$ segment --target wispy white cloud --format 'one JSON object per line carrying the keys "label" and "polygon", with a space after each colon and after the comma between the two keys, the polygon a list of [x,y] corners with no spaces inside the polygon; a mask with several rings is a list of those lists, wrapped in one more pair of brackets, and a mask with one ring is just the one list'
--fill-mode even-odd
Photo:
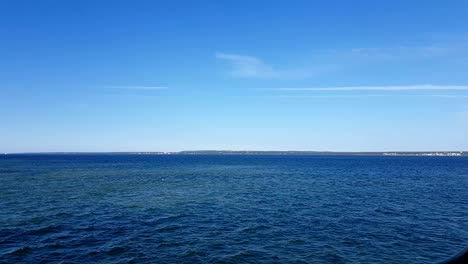
{"label": "wispy white cloud", "polygon": [[467,43],[468,45],[468,38],[464,37],[457,37],[459,38],[432,41],[428,43],[422,43],[418,45],[395,45],[376,47],[357,47],[345,49],[328,49],[320,51],[316,51],[315,54],[321,57],[321,59],[332,59],[334,58],[352,62],[359,64],[366,63],[396,61],[406,61],[432,59],[455,59],[466,58],[468,55]]}
{"label": "wispy white cloud", "polygon": [[374,65],[377,67],[385,67],[386,63],[400,63],[402,70],[409,66],[408,62],[416,63],[414,62],[424,63],[430,60],[434,63],[452,65],[454,61],[464,64],[468,61],[468,38],[464,37],[460,37],[455,39],[433,41],[416,45],[392,45],[377,47],[332,48],[307,51],[303,51],[302,66],[294,67],[268,63],[257,57],[235,54],[221,53],[223,52],[216,53],[216,58],[228,62],[231,67],[230,75],[237,77],[244,77],[272,79],[303,79],[312,77],[316,77],[333,72],[351,70],[364,65]]}
{"label": "wispy white cloud", "polygon": [[334,94],[335,95],[285,95],[267,96],[265,97],[286,98],[305,98],[303,99],[310,98],[318,98],[316,99],[325,98],[323,99],[330,98],[359,98],[380,97],[384,97],[388,98],[389,97],[410,98],[414,98],[429,97],[435,98],[458,99],[468,99],[468,95],[446,95],[434,94],[436,95],[428,94],[402,94],[404,95],[396,94],[359,94],[353,95],[347,94],[343,95],[343,94],[338,95]]}
{"label": "wispy white cloud", "polygon": [[431,97],[446,98],[459,99],[463,99],[468,98],[468,95],[455,95],[453,94],[449,95],[436,94],[432,95],[424,95],[422,96]]}
{"label": "wispy white cloud", "polygon": [[256,77],[260,75],[270,75],[273,71],[272,67],[264,63],[259,59],[255,57],[242,55],[221,53],[216,53],[216,58],[228,61],[232,64],[232,75],[244,77]]}
{"label": "wispy white cloud", "polygon": [[438,91],[445,90],[454,90],[463,91],[468,90],[468,86],[464,85],[404,85],[402,86],[354,86],[332,87],[302,87],[276,88],[272,88],[272,90],[283,91],[419,91],[440,90]]}
{"label": "wispy white cloud", "polygon": [[279,70],[275,68],[271,65],[264,62],[260,59],[256,57],[243,55],[222,53],[217,52],[215,56],[218,59],[228,61],[231,65],[232,69],[230,73],[232,76],[239,77],[250,77],[270,79],[301,79],[311,77],[316,75],[327,67],[324,66],[321,70],[313,68],[301,68],[283,69]]}
{"label": "wispy white cloud", "polygon": [[168,87],[164,86],[111,86],[109,87],[115,89],[132,90],[164,90],[169,89]]}
{"label": "wispy white cloud", "polygon": [[284,98],[318,98],[316,99],[325,98],[357,98],[376,97],[389,97],[393,95],[372,94],[366,94],[352,95],[346,94],[348,95],[283,95],[271,96],[269,97]]}
{"label": "wispy white cloud", "polygon": [[417,59],[432,58],[440,56],[445,56],[453,51],[453,47],[437,45],[431,45],[427,46],[415,46],[411,47],[405,46],[390,47],[380,48],[354,48],[344,52],[349,52],[349,55],[363,59],[380,60],[388,60],[411,59]]}
{"label": "wispy white cloud", "polygon": [[258,95],[248,96],[244,95],[242,96],[233,96],[231,97],[244,98],[248,97],[253,98],[282,98],[289,99],[287,98],[296,99],[305,99],[309,98],[314,99],[337,99],[344,98],[342,99],[365,98],[425,98],[429,97],[433,98],[456,99],[468,99],[468,95],[458,95],[460,96],[453,95],[449,95],[439,94],[435,95],[429,94],[317,94],[312,94],[314,95],[306,94],[295,95],[287,94],[283,94],[279,95]]}

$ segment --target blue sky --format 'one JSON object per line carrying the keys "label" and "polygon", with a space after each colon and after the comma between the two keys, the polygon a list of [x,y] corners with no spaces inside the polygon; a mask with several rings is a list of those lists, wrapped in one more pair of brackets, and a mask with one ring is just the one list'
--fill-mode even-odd
{"label": "blue sky", "polygon": [[59,151],[171,151],[197,149],[308,150],[353,151],[468,150],[468,1],[385,1],[40,1],[2,0],[0,6],[0,152]]}

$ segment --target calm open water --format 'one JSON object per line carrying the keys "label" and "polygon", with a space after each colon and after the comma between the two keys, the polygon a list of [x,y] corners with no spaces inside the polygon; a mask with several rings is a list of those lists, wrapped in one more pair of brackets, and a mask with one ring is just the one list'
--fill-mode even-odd
{"label": "calm open water", "polygon": [[122,155],[1,155],[0,160],[0,263],[38,262],[161,263],[272,263],[437,263],[461,251],[468,243],[468,157],[294,156],[194,156]]}

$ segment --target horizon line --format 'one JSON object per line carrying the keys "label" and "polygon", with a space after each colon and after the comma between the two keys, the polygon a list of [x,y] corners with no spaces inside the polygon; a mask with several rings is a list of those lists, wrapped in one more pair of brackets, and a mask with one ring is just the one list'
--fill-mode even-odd
{"label": "horizon line", "polygon": [[143,153],[154,154],[181,154],[193,152],[224,152],[228,153],[230,152],[234,153],[245,152],[281,152],[285,153],[289,152],[296,153],[359,153],[468,153],[468,150],[404,150],[401,151],[397,150],[379,151],[345,151],[311,150],[182,150],[180,151],[38,151],[16,152],[3,152],[3,155],[16,154],[139,154]]}
{"label": "horizon line", "polygon": [[444,85],[422,84],[416,85],[401,85],[379,86],[349,86],[327,87],[300,87],[274,88],[270,88],[270,90],[281,91],[430,91],[428,90],[436,91],[448,90],[457,91],[468,91],[468,85]]}

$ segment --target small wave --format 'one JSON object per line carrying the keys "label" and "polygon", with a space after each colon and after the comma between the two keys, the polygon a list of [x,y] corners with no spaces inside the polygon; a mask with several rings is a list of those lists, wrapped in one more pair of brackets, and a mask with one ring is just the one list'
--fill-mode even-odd
{"label": "small wave", "polygon": [[346,263],[345,260],[346,259],[337,253],[335,252],[330,252],[323,256],[323,260],[326,262],[335,263]]}
{"label": "small wave", "polygon": [[102,254],[105,254],[110,256],[114,256],[119,255],[127,251],[127,250],[125,247],[121,246],[117,246],[109,248],[107,247],[103,249],[101,249],[97,251],[93,251],[86,253],[90,256],[94,256]]}
{"label": "small wave", "polygon": [[21,247],[14,249],[11,251],[3,255],[12,255],[21,256],[32,252],[32,248],[31,248],[28,246],[25,246]]}
{"label": "small wave", "polygon": [[254,233],[254,232],[267,230],[271,229],[271,227],[263,225],[259,225],[255,226],[251,226],[240,229],[240,232]]}
{"label": "small wave", "polygon": [[72,217],[74,216],[70,213],[64,212],[60,212],[55,214],[51,217],[60,218],[65,218]]}
{"label": "small wave", "polygon": [[17,170],[7,169],[0,169],[0,173],[2,173],[9,174],[18,172]]}
{"label": "small wave", "polygon": [[396,213],[392,211],[387,209],[381,208],[380,207],[373,210],[377,213],[381,213],[385,215],[392,215]]}
{"label": "small wave", "polygon": [[182,218],[189,216],[186,214],[178,214],[176,215],[172,215],[164,217],[159,218],[155,221],[157,222],[161,222],[159,223],[164,222],[171,221]]}
{"label": "small wave", "polygon": [[204,256],[207,254],[204,254],[204,253],[197,250],[189,250],[185,252],[182,255],[182,257],[187,258],[200,256]]}
{"label": "small wave", "polygon": [[121,254],[125,252],[126,250],[126,248],[121,246],[118,246],[114,247],[105,252],[107,254],[113,256]]}
{"label": "small wave", "polygon": [[217,263],[239,263],[241,262],[246,263],[244,262],[251,263],[247,260],[263,255],[265,255],[255,251],[249,250],[244,250],[246,251],[242,251],[235,253],[235,254],[223,257],[216,262]]}
{"label": "small wave", "polygon": [[167,223],[171,223],[180,219],[189,216],[186,214],[176,214],[178,215],[173,215],[162,217],[155,219],[144,221],[143,222],[144,225],[153,226],[162,224]]}
{"label": "small wave", "polygon": [[43,235],[51,233],[57,233],[58,231],[56,226],[48,226],[46,227],[45,227],[33,230],[29,230],[24,233],[27,235]]}
{"label": "small wave", "polygon": [[290,244],[305,244],[306,242],[305,240],[299,239],[292,239],[288,241]]}
{"label": "small wave", "polygon": [[182,228],[181,226],[175,225],[168,225],[170,226],[166,226],[156,229],[157,232],[173,232],[177,230]]}
{"label": "small wave", "polygon": [[66,247],[62,244],[56,243],[52,243],[54,244],[47,245],[46,248],[49,249],[62,249]]}
{"label": "small wave", "polygon": [[175,247],[180,246],[180,244],[176,242],[169,243],[164,242],[160,243],[157,247],[160,249],[161,248],[171,247]]}
{"label": "small wave", "polygon": [[[9,229],[0,229],[0,237],[5,238],[9,238],[10,236],[14,236],[18,234],[19,233],[21,229],[14,228],[16,229],[11,228]],[[0,240],[0,244],[4,241]]]}

